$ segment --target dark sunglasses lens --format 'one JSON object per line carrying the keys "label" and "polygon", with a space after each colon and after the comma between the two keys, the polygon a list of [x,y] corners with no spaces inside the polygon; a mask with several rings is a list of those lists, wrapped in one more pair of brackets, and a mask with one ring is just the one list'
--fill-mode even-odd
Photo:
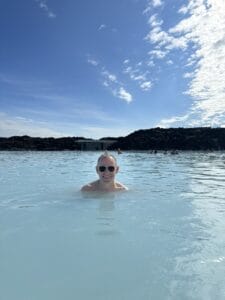
{"label": "dark sunglasses lens", "polygon": [[110,172],[114,172],[115,169],[114,166],[109,166],[108,169]]}
{"label": "dark sunglasses lens", "polygon": [[[99,171],[101,172],[105,172],[106,171],[106,167],[104,166],[99,166]],[[114,166],[108,166],[108,171],[113,172],[114,172],[115,168]]]}
{"label": "dark sunglasses lens", "polygon": [[104,166],[99,166],[99,170],[100,172],[104,172],[106,169],[106,167]]}

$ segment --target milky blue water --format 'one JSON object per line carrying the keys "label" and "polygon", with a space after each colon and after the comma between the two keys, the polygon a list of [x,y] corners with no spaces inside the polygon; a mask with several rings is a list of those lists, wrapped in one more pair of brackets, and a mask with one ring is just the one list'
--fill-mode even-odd
{"label": "milky blue water", "polygon": [[123,300],[164,300],[207,299],[225,300],[225,152],[205,153],[186,152],[175,155],[160,153],[156,155],[145,152],[129,152],[117,155],[120,168],[118,179],[131,189],[127,192],[84,196],[79,191],[81,185],[96,179],[95,164],[100,152],[0,152],[0,300],[7,300]]}

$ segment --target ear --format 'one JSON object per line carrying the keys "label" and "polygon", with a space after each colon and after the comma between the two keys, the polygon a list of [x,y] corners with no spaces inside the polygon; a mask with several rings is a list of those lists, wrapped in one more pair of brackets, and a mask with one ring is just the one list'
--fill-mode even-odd
{"label": "ear", "polygon": [[116,172],[117,174],[119,170],[119,166],[117,166],[116,168]]}
{"label": "ear", "polygon": [[98,173],[98,166],[96,166],[96,173]]}

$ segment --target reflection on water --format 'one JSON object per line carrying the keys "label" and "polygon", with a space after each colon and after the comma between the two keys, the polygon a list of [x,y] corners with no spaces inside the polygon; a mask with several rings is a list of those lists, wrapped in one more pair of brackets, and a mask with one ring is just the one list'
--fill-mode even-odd
{"label": "reflection on water", "polygon": [[188,185],[190,189],[181,196],[192,204],[192,214],[189,219],[193,234],[191,238],[187,240],[183,253],[176,257],[176,270],[177,274],[181,274],[188,279],[182,284],[178,280],[174,286],[177,289],[180,285],[188,289],[187,296],[188,299],[223,299],[225,295],[225,290],[224,269],[225,264],[224,255],[225,238],[223,233],[225,229],[224,215],[225,209],[225,201],[223,196],[225,191],[225,187],[222,183],[225,178],[224,166],[222,164],[224,158],[219,155],[197,155],[195,154],[186,166],[185,173],[186,171]]}
{"label": "reflection on water", "polygon": [[0,266],[1,296],[6,300],[40,299],[45,300],[77,299],[112,300],[116,299],[143,300],[147,299],[196,300],[225,300],[225,184],[225,154],[221,152],[214,153],[198,152],[180,153],[176,156],[141,152],[133,153],[124,153],[117,158],[121,168],[117,178],[131,189],[125,193],[80,193],[80,186],[95,179],[95,164],[99,152],[75,152],[0,152],[0,258]]}
{"label": "reflection on water", "polygon": [[[114,227],[116,227],[115,216],[114,209],[115,211],[115,206],[114,202],[113,197],[110,199],[103,199],[99,200],[99,214],[97,218],[99,230],[98,228],[97,233],[98,235],[107,236],[113,236],[111,235],[119,234],[119,231]],[[115,194],[114,197],[115,199]]]}
{"label": "reflection on water", "polygon": [[90,192],[92,193],[82,193],[83,200],[86,200],[95,201],[98,203],[98,207],[96,213],[96,233],[97,235],[106,236],[111,236],[117,234],[119,234],[119,230],[115,228],[116,224],[115,219],[115,202],[117,197],[118,199],[118,193]]}

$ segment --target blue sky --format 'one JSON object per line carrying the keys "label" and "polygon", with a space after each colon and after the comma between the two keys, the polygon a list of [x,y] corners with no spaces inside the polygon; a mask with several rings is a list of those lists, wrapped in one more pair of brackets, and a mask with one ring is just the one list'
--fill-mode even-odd
{"label": "blue sky", "polygon": [[24,0],[16,1],[0,0],[0,136],[24,135],[37,136],[81,136],[95,138],[110,136],[124,136],[136,130],[157,127],[191,127],[202,126],[225,127],[225,0],[219,0],[64,0]]}

